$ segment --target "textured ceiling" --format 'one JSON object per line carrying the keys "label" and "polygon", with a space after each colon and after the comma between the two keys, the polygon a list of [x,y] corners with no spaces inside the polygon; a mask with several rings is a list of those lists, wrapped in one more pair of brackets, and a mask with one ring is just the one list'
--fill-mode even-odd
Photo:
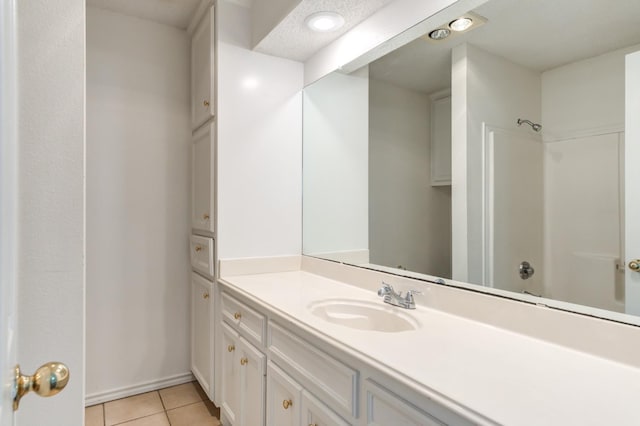
{"label": "textured ceiling", "polygon": [[[256,46],[255,50],[263,53],[304,62],[317,51],[337,38],[387,4],[395,0],[302,0],[300,4],[288,15]],[[312,32],[305,24],[305,18],[311,14],[320,11],[332,11],[341,14],[345,19],[345,25],[337,31],[325,33]]]}
{"label": "textured ceiling", "polygon": [[183,29],[187,28],[189,21],[201,0],[87,0],[88,5],[108,10],[119,13],[153,21]]}
{"label": "textured ceiling", "polygon": [[451,49],[457,45],[467,42],[526,67],[540,72],[579,60],[600,55],[608,51],[640,43],[640,0],[634,0],[533,0],[491,0],[474,11],[489,19],[486,25],[438,44],[418,39],[372,63],[370,69],[372,78],[383,80],[408,88],[430,93],[450,86]]}

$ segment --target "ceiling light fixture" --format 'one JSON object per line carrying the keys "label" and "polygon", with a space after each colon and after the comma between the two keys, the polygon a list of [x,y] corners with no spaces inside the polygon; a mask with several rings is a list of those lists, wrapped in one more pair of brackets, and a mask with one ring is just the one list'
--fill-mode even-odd
{"label": "ceiling light fixture", "polygon": [[345,21],[343,17],[339,14],[334,12],[317,12],[308,16],[305,20],[306,25],[312,30],[318,32],[327,32],[334,31],[338,29],[344,25]]}
{"label": "ceiling light fixture", "polygon": [[468,29],[473,25],[473,20],[470,18],[466,17],[462,17],[452,21],[449,25],[449,26],[453,31],[460,32],[464,31]]}
{"label": "ceiling light fixture", "polygon": [[429,33],[429,38],[433,39],[434,40],[442,40],[446,38],[450,35],[451,31],[447,29],[443,28],[439,28],[434,30]]}

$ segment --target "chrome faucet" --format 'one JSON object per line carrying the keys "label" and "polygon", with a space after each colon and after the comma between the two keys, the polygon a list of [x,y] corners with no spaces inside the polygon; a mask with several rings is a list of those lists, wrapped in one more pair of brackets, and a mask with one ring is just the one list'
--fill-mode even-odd
{"label": "chrome faucet", "polygon": [[415,303],[413,295],[416,294],[423,294],[419,291],[413,290],[408,290],[403,298],[402,292],[395,292],[392,286],[382,281],[382,287],[378,291],[378,296],[384,297],[383,301],[391,305],[396,306],[407,309],[415,309]]}

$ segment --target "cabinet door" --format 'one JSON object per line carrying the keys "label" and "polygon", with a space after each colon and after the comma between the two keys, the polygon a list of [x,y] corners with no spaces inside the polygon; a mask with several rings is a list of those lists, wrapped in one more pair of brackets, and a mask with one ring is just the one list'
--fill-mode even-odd
{"label": "cabinet door", "polygon": [[240,424],[243,426],[265,425],[265,392],[266,356],[257,349],[242,337],[240,337],[240,342],[241,352],[240,356],[241,376],[240,392],[242,399],[242,411]]}
{"label": "cabinet door", "polygon": [[349,424],[336,414],[323,403],[305,390],[303,390],[302,395],[301,412],[302,410],[302,425],[325,426],[349,426]]}
{"label": "cabinet door", "polygon": [[220,356],[222,360],[221,365],[221,407],[227,419],[234,425],[239,425],[240,415],[240,382],[241,378],[240,373],[240,355],[241,350],[239,342],[239,335],[224,323],[222,323],[222,334],[221,338],[222,344]]}
{"label": "cabinet door", "polygon": [[208,120],[214,113],[214,87],[212,75],[214,69],[213,64],[214,57],[213,50],[215,45],[214,42],[214,9],[212,6],[205,14],[192,35],[191,54],[191,86],[192,108],[192,128],[195,129]]}
{"label": "cabinet door", "polygon": [[301,395],[302,389],[300,385],[291,378],[283,371],[273,363],[269,361],[267,368],[267,426],[297,426],[300,424],[301,402]]}
{"label": "cabinet door", "polygon": [[213,289],[213,283],[192,272],[191,289],[191,369],[194,375],[207,394],[211,397],[213,381],[212,378],[212,351],[211,349],[213,340],[212,315],[213,305],[212,301]]}
{"label": "cabinet door", "polygon": [[431,156],[430,160],[431,170],[431,186],[451,185],[451,169],[452,165],[451,148],[451,99],[450,95],[432,101],[431,114]]}
{"label": "cabinet door", "polygon": [[213,235],[214,231],[214,223],[215,197],[213,193],[215,173],[215,159],[214,155],[215,151],[212,139],[212,129],[213,125],[208,125],[198,131],[194,136],[192,144],[192,227],[194,231],[198,231]]}

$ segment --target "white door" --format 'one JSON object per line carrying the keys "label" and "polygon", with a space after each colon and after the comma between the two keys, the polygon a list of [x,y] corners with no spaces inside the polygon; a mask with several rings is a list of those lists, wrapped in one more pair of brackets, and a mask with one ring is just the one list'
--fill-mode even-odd
{"label": "white door", "polygon": [[[47,0],[20,1],[5,0],[0,3],[0,192],[0,377],[2,388],[0,403],[0,426],[27,426],[34,425],[79,426],[83,424],[84,402],[84,366],[83,349],[84,319],[84,27],[85,0],[61,0],[54,9]],[[30,393],[20,400],[19,411],[13,411],[14,367],[19,363],[23,374],[33,375],[38,367],[51,361],[67,362],[71,370],[71,378],[63,393],[53,399],[36,397]],[[48,380],[38,388],[44,393],[51,384],[62,383]]]}
{"label": "white door", "polygon": [[[529,135],[525,130],[511,131],[487,126],[485,133],[485,198],[484,202],[485,244],[485,285],[505,290],[517,292],[527,291],[536,294],[542,293],[543,206],[543,183],[542,144],[539,135]],[[532,275],[520,275],[520,266],[521,262],[528,262],[533,271]]]}
{"label": "white door", "polygon": [[640,181],[640,165],[636,159],[640,159],[640,103],[640,51],[627,55],[626,66],[625,91],[626,95],[625,108],[625,177],[625,256],[626,260],[625,279],[625,312],[631,314],[640,316],[640,271],[633,271],[634,261],[640,258],[640,206],[640,193],[636,187]]}

